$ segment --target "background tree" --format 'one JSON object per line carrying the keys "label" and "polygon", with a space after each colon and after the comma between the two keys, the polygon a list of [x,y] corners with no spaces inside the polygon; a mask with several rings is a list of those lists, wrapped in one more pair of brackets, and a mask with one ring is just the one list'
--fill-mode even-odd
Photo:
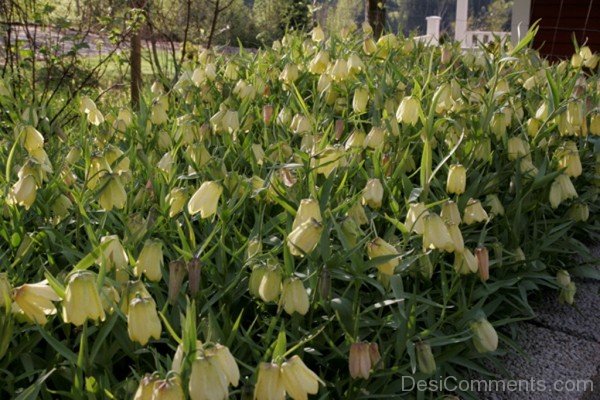
{"label": "background tree", "polygon": [[365,20],[369,22],[373,29],[374,37],[379,38],[384,28],[386,17],[385,0],[365,0]]}
{"label": "background tree", "polygon": [[[131,103],[133,108],[135,109],[139,108],[140,98],[140,91],[143,83],[141,66],[142,60],[141,31],[141,24],[139,20],[135,20],[130,41],[130,83]],[[132,15],[138,15],[141,19],[146,0],[132,0]]]}

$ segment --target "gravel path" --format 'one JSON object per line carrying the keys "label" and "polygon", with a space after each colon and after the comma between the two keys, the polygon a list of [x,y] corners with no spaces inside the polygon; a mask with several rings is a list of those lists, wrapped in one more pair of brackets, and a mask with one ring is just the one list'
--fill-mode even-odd
{"label": "gravel path", "polygon": [[[508,379],[535,382],[529,386],[539,390],[503,391],[493,391],[480,394],[480,398],[486,400],[600,400],[600,280],[576,278],[577,290],[574,307],[558,304],[556,291],[542,292],[539,297],[532,302],[537,314],[536,319],[518,324],[517,329],[519,333],[517,341],[527,355],[525,357],[512,352],[501,360],[508,373]],[[595,247],[594,252],[600,270],[600,247]]]}

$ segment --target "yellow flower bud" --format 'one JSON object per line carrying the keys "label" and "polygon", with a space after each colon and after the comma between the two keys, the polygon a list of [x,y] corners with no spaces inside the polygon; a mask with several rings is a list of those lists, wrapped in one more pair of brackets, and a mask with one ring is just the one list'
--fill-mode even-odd
{"label": "yellow flower bud", "polygon": [[371,55],[377,51],[377,46],[375,42],[372,37],[368,37],[364,39],[362,46],[363,52],[368,55]]}
{"label": "yellow flower bud", "polygon": [[353,98],[353,111],[358,114],[362,114],[366,111],[369,99],[369,93],[367,89],[363,87],[360,87],[355,90]]}
{"label": "yellow flower bud", "polygon": [[[390,276],[394,274],[395,267],[399,265],[399,260],[400,256],[396,248],[381,238],[377,237],[367,245],[367,254],[370,260],[382,257],[386,257],[386,261],[380,261],[377,266],[378,269],[381,274]],[[389,256],[395,256],[391,258],[391,260]]]}
{"label": "yellow flower bud", "polygon": [[290,397],[296,400],[308,398],[307,394],[317,394],[319,387],[319,383],[324,384],[318,376],[306,366],[300,358],[296,354],[294,356],[282,364],[280,369],[281,373],[281,380],[285,389]]}
{"label": "yellow flower bud", "polygon": [[276,301],[279,297],[281,291],[282,277],[280,267],[271,265],[267,267],[258,267],[253,270],[250,283],[250,288],[251,294],[255,289],[255,285],[258,281],[258,286],[256,293],[263,301],[267,302]]}
{"label": "yellow flower bud", "polygon": [[502,112],[496,112],[492,117],[490,124],[490,129],[491,133],[495,135],[496,139],[500,141],[506,134],[507,128],[507,124],[505,116]]}
{"label": "yellow flower bud", "polygon": [[521,248],[522,247],[518,247],[514,249],[514,258],[515,262],[520,263],[526,261],[526,257],[525,254]]}
{"label": "yellow flower bud", "polygon": [[486,200],[485,203],[489,210],[491,216],[500,216],[505,214],[505,211],[503,206],[497,195],[493,194],[491,194],[486,196]]}
{"label": "yellow flower bud", "polygon": [[396,118],[400,124],[400,122],[409,125],[415,126],[419,119],[419,116],[421,112],[421,106],[419,101],[415,98],[411,96],[408,96],[403,98],[397,110],[396,114]]}
{"label": "yellow flower bud", "polygon": [[322,42],[325,38],[325,34],[323,30],[320,26],[321,25],[316,25],[311,32],[311,39],[316,42]]}
{"label": "yellow flower bud", "polygon": [[286,313],[292,316],[294,312],[298,312],[300,315],[304,315],[308,312],[309,306],[309,301],[308,294],[301,280],[297,278],[287,278],[283,284],[281,299],[281,303]]}
{"label": "yellow flower bud", "polygon": [[424,219],[423,246],[424,249],[439,249],[448,252],[452,252],[455,250],[454,243],[448,229],[440,216],[434,213],[429,213]]}
{"label": "yellow flower bud", "polygon": [[65,298],[63,302],[63,316],[65,323],[71,323],[77,326],[82,326],[87,319],[94,321],[104,321],[105,315],[96,282],[96,275],[89,271],[80,271],[73,274],[69,279],[65,294]]}
{"label": "yellow flower bud", "polygon": [[471,252],[469,249],[465,248],[462,253],[455,252],[454,264],[454,268],[457,273],[464,275],[472,273],[476,273],[478,270],[477,260],[475,256]]}
{"label": "yellow flower bud", "polygon": [[592,69],[592,70],[596,68],[597,64],[598,64],[599,58],[597,54],[592,53],[591,49],[587,46],[582,46],[584,47],[581,47],[578,54],[579,54],[582,59],[583,63],[583,65],[587,68]]}
{"label": "yellow flower bud", "polygon": [[[337,167],[345,166],[345,154],[340,146],[328,146],[323,150],[314,156],[313,162],[317,173],[322,174],[327,178]],[[308,137],[308,135],[303,137],[303,139]]]}
{"label": "yellow flower bud", "polygon": [[200,187],[192,196],[188,203],[188,211],[192,216],[200,212],[201,218],[208,218],[215,214],[217,210],[218,202],[223,190],[222,186],[216,182],[212,181],[205,181]]}
{"label": "yellow flower bud", "polygon": [[518,160],[519,165],[519,169],[522,175],[529,178],[533,179],[537,175],[539,171],[529,158],[520,158],[522,159]]}
{"label": "yellow flower bud", "polygon": [[21,131],[20,135],[22,144],[29,153],[33,151],[38,149],[43,148],[44,142],[44,138],[42,134],[31,125],[26,125]]}
{"label": "yellow flower bud", "polygon": [[127,314],[128,332],[130,339],[139,343],[144,347],[151,337],[157,340],[160,339],[162,328],[154,300],[150,297],[135,297],[130,301]]}
{"label": "yellow flower bud", "polygon": [[591,116],[589,130],[592,135],[600,136],[600,114],[598,113],[597,113]]}
{"label": "yellow flower bud", "polygon": [[114,173],[106,177],[104,185],[100,193],[99,202],[100,206],[105,210],[110,212],[113,208],[120,209],[124,208],[127,200],[127,195],[120,177]]}
{"label": "yellow flower bud", "polygon": [[363,233],[358,225],[353,218],[349,217],[344,218],[341,224],[341,234],[348,243],[349,247],[355,247],[359,238],[363,236]]}
{"label": "yellow flower bud", "polygon": [[357,202],[347,211],[347,216],[351,218],[360,226],[367,224],[369,221],[363,206],[359,203]]}
{"label": "yellow flower bud", "polygon": [[576,293],[576,286],[575,282],[570,282],[566,287],[562,288],[559,297],[559,302],[561,303],[565,303],[571,305],[574,303],[574,297]]}
{"label": "yellow flower bud", "polygon": [[181,188],[175,187],[169,193],[166,197],[165,200],[169,207],[169,217],[172,218],[182,212],[185,205],[187,201],[187,194],[185,189]]}
{"label": "yellow flower bud", "polygon": [[302,257],[306,254],[310,254],[316,247],[320,239],[323,228],[322,224],[314,219],[311,219],[301,224],[290,232],[287,239],[287,243],[291,254],[297,256]]}
{"label": "yellow flower bud", "polygon": [[167,109],[160,102],[156,102],[152,105],[151,109],[150,122],[154,125],[160,125],[168,121]]}
{"label": "yellow flower bud", "polygon": [[110,236],[105,236],[101,238],[101,244],[108,242],[108,244],[104,248],[103,253],[96,261],[97,264],[101,265],[106,262],[105,267],[108,272],[114,268],[118,270],[126,268],[128,264],[129,260],[128,256],[117,235],[112,235]]}
{"label": "yellow flower bud", "polygon": [[260,254],[262,250],[262,242],[259,238],[255,238],[250,240],[249,239],[246,251],[246,258],[249,259],[254,257]]}
{"label": "yellow flower bud", "polygon": [[97,108],[95,103],[92,99],[87,96],[85,96],[80,99],[80,104],[79,111],[82,113],[88,114],[88,113]]}
{"label": "yellow flower bud", "polygon": [[229,397],[228,386],[228,379],[225,373],[221,368],[220,363],[213,357],[198,357],[193,361],[192,366],[189,383],[189,392],[191,400],[225,399]]}
{"label": "yellow flower bud", "polygon": [[464,242],[463,238],[462,233],[458,225],[459,224],[451,223],[446,223],[447,228],[454,245],[454,251],[459,252],[463,252],[464,250]]}
{"label": "yellow flower bud", "polygon": [[473,151],[473,155],[476,160],[483,161],[489,161],[491,154],[491,143],[489,139],[482,139],[476,143]]}
{"label": "yellow flower bud", "polygon": [[96,108],[92,110],[87,114],[87,119],[89,123],[95,126],[98,126],[104,122],[104,117],[102,113]]}
{"label": "yellow flower bud", "polygon": [[526,125],[528,134],[530,138],[535,138],[539,132],[539,130],[541,126],[541,121],[535,118],[529,118]]}
{"label": "yellow flower bud", "polygon": [[369,148],[375,150],[383,148],[385,141],[385,134],[386,132],[384,128],[380,127],[376,127],[374,126],[369,132],[363,143],[364,148]]}
{"label": "yellow flower bud", "polygon": [[562,175],[557,176],[553,182],[550,189],[549,198],[552,208],[556,209],[562,202],[569,199],[579,197],[569,177],[565,174],[560,174]]}
{"label": "yellow flower bud", "polygon": [[11,305],[12,301],[11,297],[12,287],[9,281],[7,273],[3,272],[4,273],[0,273],[0,308],[4,308],[7,311],[11,309]]}
{"label": "yellow flower bud", "polygon": [[377,42],[377,47],[378,51],[377,56],[380,58],[386,58],[391,50],[398,47],[398,40],[395,34],[391,33],[390,34],[384,35],[379,38]]}
{"label": "yellow flower bud", "polygon": [[153,385],[152,395],[151,400],[185,400],[185,395],[182,388],[180,378],[177,376],[168,379],[160,380],[155,381]]}
{"label": "yellow flower bud", "polygon": [[433,374],[437,368],[435,360],[430,345],[424,342],[416,342],[415,347],[417,358],[417,362],[420,372],[428,376]]}
{"label": "yellow flower bud", "polygon": [[436,91],[433,97],[437,96],[437,101],[436,105],[435,110],[437,114],[441,114],[451,109],[454,103],[451,96],[452,92],[451,91],[451,85],[448,83],[443,83]]}
{"label": "yellow flower bud", "polygon": [[350,376],[355,379],[359,378],[368,379],[369,377],[372,364],[369,349],[369,343],[363,342],[353,343],[350,348],[349,359],[349,368]]}
{"label": "yellow flower bud", "polygon": [[167,174],[170,175],[176,162],[175,158],[173,155],[173,153],[169,151],[164,154],[157,164],[157,168],[158,168],[163,171]]}
{"label": "yellow flower bud", "polygon": [[238,77],[238,68],[236,64],[232,62],[228,62],[225,67],[225,69],[223,73],[224,78],[232,81],[237,79]]}
{"label": "yellow flower bud", "polygon": [[69,211],[73,204],[69,198],[62,194],[56,198],[51,207],[52,215],[53,213],[56,223],[57,223],[69,216]]}
{"label": "yellow flower bud", "polygon": [[310,121],[307,117],[300,114],[296,114],[292,119],[290,127],[295,134],[302,135],[312,132],[312,127]]}
{"label": "yellow flower bud", "polygon": [[300,205],[297,211],[296,216],[293,222],[292,229],[293,230],[295,229],[303,223],[313,218],[318,222],[322,222],[322,220],[319,203],[314,199],[304,199],[300,201]]}
{"label": "yellow flower bud", "polygon": [[373,178],[368,181],[362,193],[362,204],[367,205],[372,208],[376,209],[381,207],[384,193],[384,189],[379,179]]}
{"label": "yellow flower bud", "polygon": [[151,374],[146,374],[140,381],[139,385],[134,395],[133,400],[153,400],[153,394],[154,384],[158,379],[157,375]]}
{"label": "yellow flower bud", "polygon": [[350,135],[346,141],[345,146],[345,150],[347,151],[354,148],[358,148],[362,149],[364,147],[364,143],[366,138],[366,136],[364,132],[359,130],[354,130],[351,135]]}
{"label": "yellow flower bud", "polygon": [[522,157],[528,156],[530,152],[529,149],[529,145],[524,140],[519,137],[511,137],[508,141],[508,156],[509,160],[516,160]]}
{"label": "yellow flower bud", "polygon": [[7,203],[13,205],[18,205],[23,206],[27,210],[32,206],[35,201],[37,193],[37,184],[34,177],[31,175],[26,175],[18,180],[11,188],[7,196]]}
{"label": "yellow flower bud", "polygon": [[472,198],[467,202],[466,208],[465,206],[463,221],[468,225],[485,221],[489,218],[486,212],[483,208],[480,201]]}
{"label": "yellow flower bud", "polygon": [[331,68],[329,72],[329,73],[331,77],[334,81],[341,81],[345,80],[348,76],[348,69],[346,60],[342,59],[337,59],[334,64]]}
{"label": "yellow flower bud", "polygon": [[322,74],[326,71],[329,64],[329,54],[327,51],[321,50],[314,57],[309,64],[308,69],[310,73],[317,74]]}
{"label": "yellow flower bud", "polygon": [[289,63],[285,65],[285,66],[279,77],[280,80],[284,82],[284,84],[289,85],[293,84],[298,78],[299,74],[299,70],[297,65],[292,63]]}
{"label": "yellow flower bud", "polygon": [[360,58],[356,53],[352,53],[348,59],[347,66],[349,75],[355,74],[364,70],[365,66],[363,62]]}
{"label": "yellow flower bud", "polygon": [[405,226],[411,231],[419,235],[422,235],[424,231],[424,219],[429,213],[424,203],[410,203],[405,222]]}
{"label": "yellow flower bud", "polygon": [[477,351],[480,353],[492,352],[496,350],[498,346],[498,338],[497,333],[492,325],[491,325],[486,318],[482,318],[470,324],[470,328],[473,335],[473,342]]}
{"label": "yellow flower bud", "polygon": [[569,273],[565,270],[559,270],[556,275],[556,277],[558,285],[564,288],[568,287],[568,286],[571,282],[571,278]]}
{"label": "yellow flower bud", "polygon": [[326,99],[326,103],[329,105],[333,104],[337,96],[336,92],[331,90],[332,80],[329,75],[324,74],[320,76],[320,77],[317,83],[317,89],[318,93]]}
{"label": "yellow flower bud", "polygon": [[445,222],[453,224],[459,224],[462,222],[459,210],[457,204],[450,200],[445,202],[442,206],[441,214],[440,215]]}
{"label": "yellow flower bud", "polygon": [[171,366],[171,370],[176,373],[181,374],[181,373],[185,360],[192,357],[193,353],[197,359],[197,357],[201,356],[203,344],[200,340],[196,340],[193,348],[189,349],[189,351],[187,354],[184,350],[183,344],[179,344],[173,357]]}
{"label": "yellow flower bud", "polygon": [[258,375],[254,392],[254,400],[285,400],[286,393],[280,366],[275,363],[260,363],[259,368]]}
{"label": "yellow flower bud", "polygon": [[239,130],[240,126],[238,115],[238,112],[234,110],[227,110],[224,115],[221,121],[222,128],[227,131],[231,133],[235,132]]}
{"label": "yellow flower bud", "polygon": [[162,273],[161,269],[164,263],[163,259],[162,242],[150,239],[145,242],[138,259],[134,268],[134,273],[139,279],[143,272],[150,281],[159,281],[162,277]]}
{"label": "yellow flower bud", "polygon": [[220,368],[225,375],[227,379],[228,383],[235,387],[239,385],[240,374],[238,366],[235,360],[228,347],[224,346],[220,344],[216,344],[213,348],[210,349],[210,353]]}
{"label": "yellow flower bud", "polygon": [[445,46],[441,47],[440,63],[444,65],[448,64],[452,59],[453,54],[451,48],[447,46]]}
{"label": "yellow flower bud", "polygon": [[583,61],[583,59],[580,54],[574,53],[571,59],[571,64],[573,68],[581,68]]}
{"label": "yellow flower bud", "polygon": [[235,95],[241,100],[249,99],[251,100],[255,97],[256,91],[253,85],[247,83],[243,80],[240,79],[236,84],[232,92]]}
{"label": "yellow flower bud", "polygon": [[447,181],[446,188],[446,192],[450,194],[461,194],[465,192],[466,186],[466,168],[460,164],[455,164],[450,166]]}
{"label": "yellow flower bud", "polygon": [[582,173],[582,166],[578,151],[577,146],[574,142],[570,141],[566,141],[556,154],[559,158],[558,162],[559,168],[564,169],[565,174],[570,177],[579,177]]}
{"label": "yellow flower bud", "polygon": [[573,127],[580,127],[584,121],[583,114],[583,105],[581,101],[573,101],[568,103],[567,107],[566,116],[567,123]]}
{"label": "yellow flower bud", "polygon": [[44,326],[47,321],[46,316],[56,314],[57,310],[53,302],[61,299],[45,281],[33,284],[25,284],[14,289],[13,296],[13,309],[23,313],[28,320]]}
{"label": "yellow flower bud", "polygon": [[589,208],[587,204],[583,203],[576,203],[571,206],[567,212],[567,217],[577,222],[584,222],[588,220],[589,216]]}

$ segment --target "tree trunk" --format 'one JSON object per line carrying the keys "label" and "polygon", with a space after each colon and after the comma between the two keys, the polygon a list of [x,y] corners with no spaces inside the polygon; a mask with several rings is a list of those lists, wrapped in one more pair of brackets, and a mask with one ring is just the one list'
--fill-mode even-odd
{"label": "tree trunk", "polygon": [[[137,27],[132,33],[130,41],[130,60],[131,98],[131,104],[134,111],[139,108],[140,100],[140,93],[142,85],[141,58],[141,27]],[[144,1],[136,0],[133,3],[133,8],[140,8],[144,6]]]}
{"label": "tree trunk", "polygon": [[375,39],[379,38],[384,28],[385,22],[385,0],[365,0],[365,18],[369,23],[373,29]]}
{"label": "tree trunk", "polygon": [[216,28],[216,24],[218,19],[219,13],[222,11],[219,7],[219,0],[216,0],[214,4],[214,10],[213,17],[211,23],[209,35],[207,42],[206,48],[209,49],[211,47],[214,34]]}
{"label": "tree trunk", "polygon": [[131,46],[130,60],[131,74],[131,103],[134,110],[138,109],[140,101],[140,92],[142,84],[141,65],[141,39],[140,32],[138,30],[132,34],[130,46]]}

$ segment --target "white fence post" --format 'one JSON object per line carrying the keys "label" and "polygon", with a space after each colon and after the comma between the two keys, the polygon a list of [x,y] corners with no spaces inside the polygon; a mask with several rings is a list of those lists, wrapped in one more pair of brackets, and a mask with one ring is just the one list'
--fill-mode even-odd
{"label": "white fence post", "polygon": [[437,45],[439,42],[440,25],[441,17],[437,16],[430,16],[426,17],[427,23],[426,34],[430,39],[432,44]]}
{"label": "white fence post", "polygon": [[468,0],[457,0],[456,10],[455,33],[455,40],[463,44],[464,44],[466,34],[467,30],[468,12]]}
{"label": "white fence post", "polygon": [[530,22],[530,18],[531,0],[519,0],[514,2],[512,10],[511,29],[511,38],[513,45],[514,45],[524,37],[527,32],[529,28]]}

